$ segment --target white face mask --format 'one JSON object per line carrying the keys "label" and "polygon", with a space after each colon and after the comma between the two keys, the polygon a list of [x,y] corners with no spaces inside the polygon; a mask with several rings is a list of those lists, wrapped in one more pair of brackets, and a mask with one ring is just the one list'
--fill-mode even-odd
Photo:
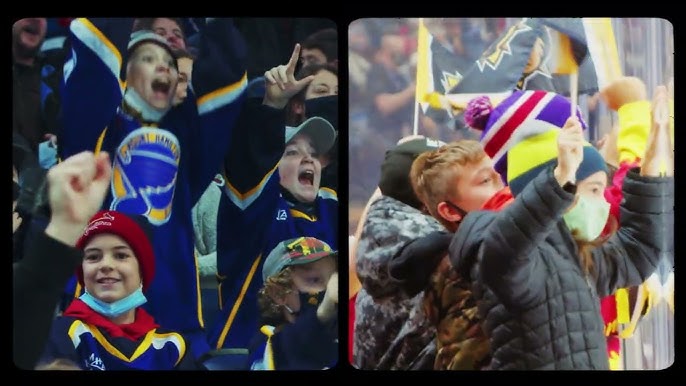
{"label": "white face mask", "polygon": [[570,230],[577,230],[579,238],[586,241],[592,241],[599,237],[606,224],[609,215],[610,205],[604,198],[590,198],[583,195],[579,195],[576,205],[569,211],[562,216]]}
{"label": "white face mask", "polygon": [[147,122],[159,122],[162,118],[170,109],[171,105],[165,109],[161,110],[156,109],[147,102],[131,87],[127,87],[124,94],[124,100],[128,105],[130,107],[141,114],[142,119]]}

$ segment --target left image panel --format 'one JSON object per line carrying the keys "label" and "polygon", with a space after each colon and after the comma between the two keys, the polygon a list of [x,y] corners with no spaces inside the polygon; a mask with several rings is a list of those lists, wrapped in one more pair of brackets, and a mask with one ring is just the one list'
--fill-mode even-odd
{"label": "left image panel", "polygon": [[17,368],[31,370],[319,370],[333,368],[338,362],[338,30],[334,20],[319,18],[30,18],[15,21],[12,28],[13,88],[13,360]]}

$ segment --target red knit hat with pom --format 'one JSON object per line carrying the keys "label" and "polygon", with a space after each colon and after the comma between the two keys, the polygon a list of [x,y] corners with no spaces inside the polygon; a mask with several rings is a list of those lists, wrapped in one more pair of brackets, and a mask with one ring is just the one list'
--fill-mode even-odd
{"label": "red knit hat with pom", "polygon": [[[149,224],[143,216],[130,217],[120,212],[115,211],[103,210],[95,214],[91,219],[81,238],[77,241],[76,248],[83,250],[91,239],[95,236],[101,234],[113,234],[120,237],[129,244],[139,263],[141,274],[143,288],[143,292],[148,288],[154,277],[155,267],[155,261],[153,248],[150,239]],[[77,275],[79,283],[83,288],[84,280],[82,266],[77,267]]]}

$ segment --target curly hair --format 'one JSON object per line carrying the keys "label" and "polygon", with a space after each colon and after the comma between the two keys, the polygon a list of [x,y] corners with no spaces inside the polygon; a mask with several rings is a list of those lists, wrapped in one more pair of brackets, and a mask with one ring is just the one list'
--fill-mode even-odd
{"label": "curly hair", "polygon": [[283,314],[283,310],[282,306],[274,301],[271,297],[283,298],[293,291],[292,267],[287,267],[277,274],[268,278],[267,279],[258,293],[258,304],[262,320],[262,324],[268,324],[273,326],[277,326],[287,322]]}

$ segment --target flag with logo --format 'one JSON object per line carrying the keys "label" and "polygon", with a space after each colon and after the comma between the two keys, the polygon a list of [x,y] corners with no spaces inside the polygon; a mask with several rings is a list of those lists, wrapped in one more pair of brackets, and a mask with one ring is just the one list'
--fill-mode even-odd
{"label": "flag with logo", "polygon": [[452,52],[448,45],[443,43],[433,36],[427,27],[424,19],[419,18],[418,31],[417,60],[416,89],[416,98],[425,114],[429,108],[442,109],[440,97],[456,86],[462,78],[462,73],[472,64],[467,59],[459,56]]}
{"label": "flag with logo", "polygon": [[578,94],[591,94],[598,91],[598,80],[593,61],[589,53],[587,38],[583,18],[538,18],[541,24],[548,27],[544,36],[548,41],[549,52],[547,53],[546,64],[552,77],[554,87],[553,91],[563,95],[570,95],[570,74],[578,73]]}
{"label": "flag with logo", "polygon": [[542,90],[555,92],[564,95],[569,95],[569,73],[578,70],[580,83],[579,93],[592,93],[598,90],[595,70],[588,54],[583,26],[581,18],[523,18],[508,28],[482,55],[464,75],[461,81],[449,93],[447,97],[453,107],[460,108],[474,95],[489,94],[496,104],[513,90]]}

